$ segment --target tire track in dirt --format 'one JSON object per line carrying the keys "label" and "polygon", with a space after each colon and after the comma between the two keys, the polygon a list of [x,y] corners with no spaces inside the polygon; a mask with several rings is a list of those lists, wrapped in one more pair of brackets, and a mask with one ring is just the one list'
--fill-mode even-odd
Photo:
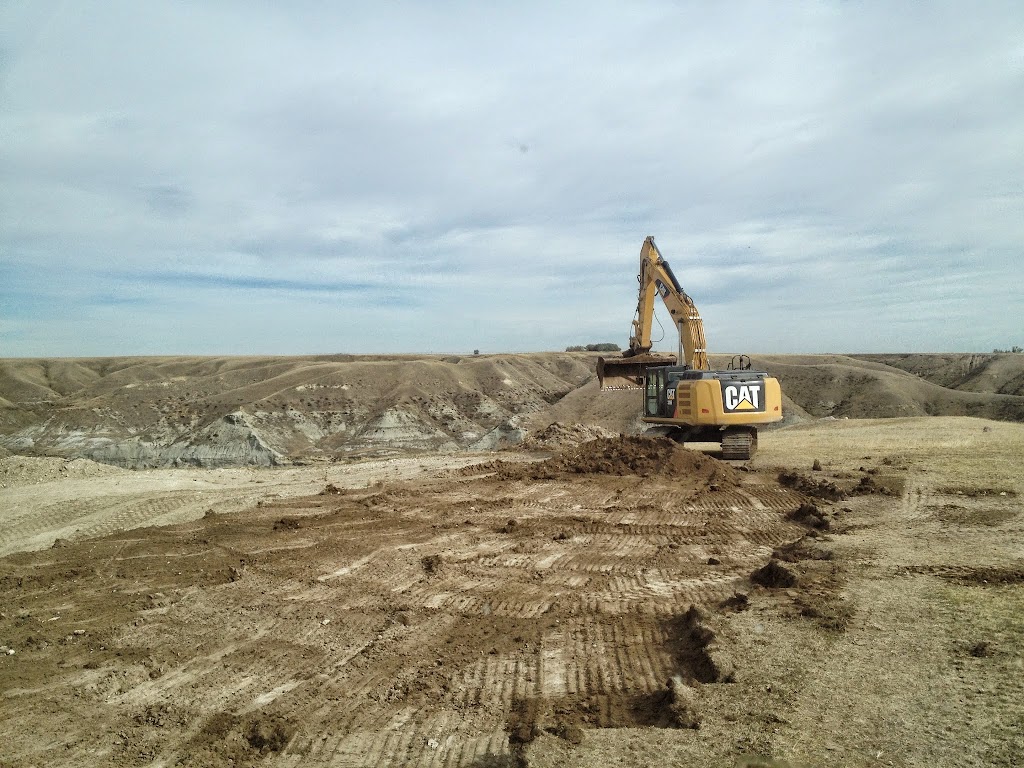
{"label": "tire track in dirt", "polygon": [[901,518],[907,522],[914,522],[927,516],[927,506],[931,503],[933,492],[932,488],[919,479],[907,485],[901,498],[899,510]]}
{"label": "tire track in dirt", "polygon": [[216,506],[223,500],[234,501],[229,493],[184,490],[155,494],[123,494],[114,498],[101,497],[77,501],[66,501],[42,507],[35,507],[23,514],[6,516],[0,540],[0,556],[24,549],[44,548],[58,538],[79,540],[103,536],[122,530],[181,521],[183,511],[187,516],[200,517],[201,510]]}
{"label": "tire track in dirt", "polygon": [[[675,622],[692,604],[713,605],[730,596],[779,544],[798,538],[805,530],[786,520],[780,509],[798,505],[799,496],[700,459],[705,470],[719,471],[721,487],[712,490],[705,479],[594,475],[528,482],[498,477],[394,483],[385,488],[335,489],[317,497],[270,501],[241,515],[215,515],[172,528],[139,530],[60,550],[87,567],[75,593],[86,596],[101,622],[113,589],[132,589],[109,619],[98,661],[102,684],[90,698],[96,736],[75,738],[67,749],[46,751],[53,765],[87,764],[92,750],[122,731],[130,744],[168,766],[191,754],[216,767],[232,764],[428,766],[511,765],[517,760],[507,730],[511,714],[522,702],[568,708],[596,728],[659,724],[665,716],[639,713],[662,699],[667,679],[684,671]],[[284,717],[291,733],[273,755],[246,751],[246,724],[275,722]],[[174,496],[161,502],[117,504],[111,517],[130,525],[132,516],[164,513],[188,498]],[[64,695],[74,697],[84,680],[53,668]],[[42,585],[35,593],[40,616],[60,597]],[[73,669],[76,663],[55,645],[38,652]],[[154,707],[170,712],[171,721],[158,730],[147,725]],[[32,727],[32,715],[14,715],[17,727]],[[34,571],[60,568],[52,557]]]}
{"label": "tire track in dirt", "polygon": [[[671,569],[654,569],[639,576],[612,579],[604,592],[595,594],[592,606],[598,616],[608,611],[625,614],[626,625],[609,627],[597,620],[570,635],[560,628],[545,634],[532,664],[521,658],[488,656],[474,663],[454,679],[461,692],[454,700],[455,707],[507,706],[522,697],[575,695],[618,696],[661,690],[674,665],[664,650],[665,632],[629,617],[629,608],[669,584],[676,575]],[[530,605],[519,601],[489,601],[480,596],[469,598],[465,595],[480,590],[490,592],[499,584],[528,583],[534,573],[558,571],[566,560],[564,553],[550,553],[543,549],[515,557],[499,556],[476,559],[466,569],[508,572],[500,578],[483,579],[470,572],[464,577],[423,584],[408,594],[410,604],[434,610],[472,612],[487,611],[497,616],[530,617],[550,599]],[[378,734],[366,748],[366,736],[354,735],[331,748],[332,759],[369,749],[369,760],[363,764],[418,764],[459,764],[467,749],[453,749],[446,761],[431,747],[417,751],[416,742],[430,743],[429,728],[412,731],[416,738],[405,738],[379,735],[393,725],[392,721],[360,721],[347,727],[365,734],[370,729]],[[622,559],[636,558],[639,547],[649,548],[640,532],[666,534],[666,526],[639,528],[607,527],[607,541],[596,542],[602,553],[602,562],[594,563],[594,556],[568,568],[591,568],[606,576],[620,569]],[[683,599],[664,603],[666,614],[707,596],[708,588],[725,597],[737,582],[715,576],[684,592]],[[497,749],[494,739],[502,736],[497,733],[485,742],[492,758],[507,754],[507,743]],[[611,703],[599,701],[600,721],[612,724]],[[739,530],[756,531],[754,523],[747,522],[721,531],[724,537]],[[514,504],[503,510],[491,510],[496,526],[508,511],[518,509]],[[751,515],[767,506],[745,500]],[[764,539],[770,543],[784,540],[788,534],[775,534]],[[668,526],[669,531],[687,532],[694,526]],[[458,733],[449,735],[446,744],[458,743]],[[354,690],[355,695],[365,694],[372,684]],[[703,516],[712,516],[717,506],[702,510]],[[550,596],[550,584],[543,593]],[[734,502],[729,507],[741,511]],[[468,749],[469,741],[460,742]]]}

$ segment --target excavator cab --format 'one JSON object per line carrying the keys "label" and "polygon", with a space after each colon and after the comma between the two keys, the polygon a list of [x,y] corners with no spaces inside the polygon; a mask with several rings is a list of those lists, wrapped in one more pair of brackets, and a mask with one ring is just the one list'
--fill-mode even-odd
{"label": "excavator cab", "polygon": [[665,368],[650,368],[646,371],[644,379],[644,417],[661,416],[665,410],[666,401]]}
{"label": "excavator cab", "polygon": [[695,371],[685,366],[668,366],[647,367],[644,377],[644,418],[673,418],[675,414],[677,382],[685,378],[700,377],[703,372]]}

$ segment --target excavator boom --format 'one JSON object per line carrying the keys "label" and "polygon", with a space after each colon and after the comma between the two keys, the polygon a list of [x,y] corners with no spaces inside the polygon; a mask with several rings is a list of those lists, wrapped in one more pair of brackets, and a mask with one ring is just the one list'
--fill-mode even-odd
{"label": "excavator boom", "polygon": [[640,254],[639,287],[637,307],[628,348],[621,358],[599,358],[597,371],[602,389],[633,389],[641,387],[646,369],[652,366],[673,364],[677,362],[676,356],[651,354],[651,335],[654,316],[655,296],[660,296],[680,335],[679,363],[695,370],[709,370],[702,319],[693,301],[685,292],[666,261],[662,257],[652,236],[645,238]]}

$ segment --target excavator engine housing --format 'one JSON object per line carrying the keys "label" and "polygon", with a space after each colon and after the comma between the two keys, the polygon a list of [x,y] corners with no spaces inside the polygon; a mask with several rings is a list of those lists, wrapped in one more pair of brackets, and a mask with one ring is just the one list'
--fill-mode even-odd
{"label": "excavator engine housing", "polygon": [[653,427],[647,431],[669,437],[679,442],[721,442],[723,459],[746,460],[752,458],[757,446],[757,426],[780,421],[782,417],[781,389],[778,380],[763,371],[745,370],[710,371],[690,369],[684,366],[662,366],[647,368],[643,385],[643,421]]}
{"label": "excavator engine housing", "polygon": [[747,425],[777,422],[782,419],[781,389],[778,380],[763,371],[745,370],[708,371],[688,369],[682,366],[648,367],[644,379],[644,402],[643,421],[650,423],[683,423],[690,426],[706,425],[713,426]]}

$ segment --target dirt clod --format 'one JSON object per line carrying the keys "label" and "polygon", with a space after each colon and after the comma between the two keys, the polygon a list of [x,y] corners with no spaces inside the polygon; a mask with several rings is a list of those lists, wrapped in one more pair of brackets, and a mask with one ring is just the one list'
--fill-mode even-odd
{"label": "dirt clod", "polygon": [[833,501],[838,501],[846,498],[846,494],[834,483],[826,480],[817,481],[793,471],[781,471],[778,476],[778,480],[783,486],[791,488],[807,496]]}
{"label": "dirt clod", "polygon": [[670,620],[667,624],[667,628],[676,664],[683,679],[704,683],[732,682],[735,675],[735,667],[727,652],[719,644],[715,633],[708,624],[708,617],[705,612],[692,605],[685,613]]}
{"label": "dirt clod", "polygon": [[989,641],[980,641],[972,645],[969,650],[970,655],[976,658],[982,658],[992,656],[994,653],[994,647]]}
{"label": "dirt clod", "polygon": [[738,612],[746,610],[749,606],[749,597],[747,593],[741,592],[734,592],[733,595],[720,603],[721,608]]}
{"label": "dirt clod", "polygon": [[543,702],[541,699],[531,698],[515,701],[510,710],[506,726],[510,744],[517,745],[527,744],[542,734],[538,723],[538,719],[540,715]]}
{"label": "dirt clod", "polygon": [[786,588],[794,586],[797,582],[797,578],[795,574],[775,559],[771,559],[766,565],[752,573],[750,578],[754,582],[762,586],[770,588]]}
{"label": "dirt clod", "polygon": [[420,561],[424,572],[430,575],[436,574],[442,570],[443,566],[443,560],[441,556],[437,554],[422,557]]}
{"label": "dirt clod", "polygon": [[789,519],[816,530],[828,530],[830,526],[830,522],[823,511],[814,504],[809,502],[804,502],[795,510],[789,513],[786,517]]}
{"label": "dirt clod", "polygon": [[876,479],[877,470],[868,470],[866,475],[861,478],[856,486],[851,490],[851,495],[860,495],[877,494],[889,496],[896,495],[895,491]]}
{"label": "dirt clod", "polygon": [[667,686],[671,696],[669,708],[673,715],[679,728],[696,729],[700,727],[701,719],[698,689],[689,684],[679,676],[674,676],[668,680]]}
{"label": "dirt clod", "polygon": [[294,724],[284,718],[275,715],[265,716],[257,716],[250,720],[246,727],[245,736],[247,743],[262,754],[281,751],[288,744],[296,730]]}
{"label": "dirt clod", "polygon": [[777,560],[784,562],[793,563],[809,560],[827,561],[833,559],[834,551],[823,546],[814,544],[805,538],[793,542],[777,547],[773,550],[772,557]]}
{"label": "dirt clod", "polygon": [[556,715],[555,724],[549,731],[559,738],[575,746],[581,744],[584,738],[584,731],[579,722],[579,718],[574,716],[570,713],[567,715]]}

